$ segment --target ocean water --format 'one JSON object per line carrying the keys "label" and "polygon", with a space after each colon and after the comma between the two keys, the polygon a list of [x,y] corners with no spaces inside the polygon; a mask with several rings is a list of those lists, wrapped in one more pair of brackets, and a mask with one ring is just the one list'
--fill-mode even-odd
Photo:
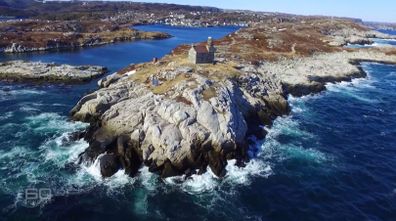
{"label": "ocean water", "polygon": [[[300,98],[289,97],[292,108],[291,115],[277,119],[264,141],[256,141],[256,145],[251,146],[251,161],[243,168],[237,168],[231,160],[227,166],[228,174],[224,179],[218,179],[209,171],[201,176],[169,178],[163,181],[143,167],[138,176],[131,179],[120,171],[114,176],[105,180],[100,177],[97,162],[90,166],[80,166],[76,164],[77,157],[88,145],[83,141],[70,141],[67,135],[88,125],[68,121],[68,112],[82,95],[95,88],[95,83],[74,86],[58,85],[0,84],[0,216],[0,220],[107,220],[111,219],[150,220],[366,220],[394,220],[396,216],[396,102],[396,66],[368,63],[362,66],[368,74],[368,78],[327,85],[327,91],[317,95]],[[87,63],[98,64],[104,58],[89,50],[96,50],[100,54],[101,47],[73,52],[21,55],[15,57],[33,60],[58,61],[64,59],[66,63]],[[137,62],[144,58],[129,57],[128,53],[135,53],[133,44],[148,44],[146,50],[152,50],[146,60],[171,50],[173,46],[169,41],[166,48],[156,41],[126,43],[132,52],[119,50],[123,58],[110,63],[114,72],[128,62]],[[173,28],[163,26],[143,27],[168,29],[176,36],[174,46],[183,41],[190,42],[189,36],[201,35],[199,41],[217,32],[219,37],[234,29],[223,28],[205,29]],[[103,56],[111,51],[111,47],[103,46]]]}

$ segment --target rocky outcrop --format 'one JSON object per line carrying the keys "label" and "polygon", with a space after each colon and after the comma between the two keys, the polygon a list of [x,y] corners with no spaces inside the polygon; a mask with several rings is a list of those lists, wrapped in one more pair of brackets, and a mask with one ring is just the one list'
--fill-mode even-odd
{"label": "rocky outcrop", "polygon": [[[90,146],[82,156],[83,161],[92,162],[100,155],[106,153],[116,154],[122,163],[128,174],[134,174],[139,167],[141,162],[148,166],[152,172],[157,172],[163,177],[200,172],[204,172],[208,166],[218,177],[225,174],[226,159],[235,158],[241,162],[246,160],[247,141],[248,136],[254,133],[259,134],[265,133],[259,125],[270,121],[276,116],[288,113],[288,108],[281,85],[269,79],[262,78],[258,73],[253,77],[247,73],[236,80],[226,80],[220,83],[195,73],[191,73],[188,81],[180,82],[174,89],[174,95],[168,96],[155,94],[144,85],[124,78],[118,78],[106,87],[84,97],[71,112],[74,119],[90,122],[97,126],[92,126],[93,134],[89,136]],[[181,70],[190,71],[183,67],[168,72],[167,77],[176,77]],[[203,91],[213,88],[216,93],[211,97],[203,97]],[[189,85],[192,80],[197,81],[199,86],[194,88]],[[260,82],[273,86],[268,88],[260,87]],[[265,113],[260,116],[255,112],[265,109]],[[271,97],[271,93],[277,94],[277,98]],[[257,122],[254,126],[247,122]],[[243,87],[239,82],[245,82]],[[257,86],[252,86],[255,81]]]}
{"label": "rocky outcrop", "polygon": [[102,75],[108,71],[105,67],[95,66],[82,66],[60,65],[52,63],[33,62],[21,61],[11,61],[9,62],[0,63],[0,80],[11,81],[23,81],[46,82],[51,82],[74,83],[88,81],[92,79],[96,78]]}

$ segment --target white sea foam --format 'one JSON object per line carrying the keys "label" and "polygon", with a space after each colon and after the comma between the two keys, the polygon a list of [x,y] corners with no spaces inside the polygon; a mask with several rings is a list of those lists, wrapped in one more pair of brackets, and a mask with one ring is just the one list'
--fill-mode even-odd
{"label": "white sea foam", "polygon": [[145,187],[147,189],[150,191],[152,191],[156,190],[158,185],[159,185],[158,179],[158,175],[155,174],[150,172],[148,167],[144,166],[139,170],[139,174],[138,178],[139,180]]}
{"label": "white sea foam", "polygon": [[164,180],[166,184],[171,185],[179,186],[182,190],[188,193],[192,194],[205,193],[203,192],[213,191],[216,186],[218,186],[219,182],[218,178],[213,174],[209,168],[208,167],[208,171],[206,173],[199,175],[193,175],[189,177],[186,179],[184,175],[183,176],[179,176],[167,178]]}
{"label": "white sea foam", "polygon": [[349,48],[362,48],[375,47],[376,45],[376,43],[368,44],[362,44],[364,45],[358,44],[351,44],[349,43],[344,47]]}
{"label": "white sea foam", "polygon": [[[84,140],[76,141],[70,141],[64,144],[62,140],[70,133],[85,127],[86,125],[79,123],[67,122],[66,118],[54,113],[44,113],[39,115],[26,118],[24,123],[20,124],[2,125],[2,129],[13,128],[19,128],[16,136],[20,136],[20,139],[24,139],[32,133],[47,131],[49,127],[54,137],[48,139],[39,146],[30,146],[27,144],[16,145],[11,148],[2,148],[0,151],[0,167],[3,168],[3,165],[7,165],[5,170],[11,175],[0,178],[0,184],[5,184],[1,189],[8,193],[14,194],[29,186],[43,185],[46,187],[62,189],[67,178],[69,174],[59,173],[59,170],[64,168],[67,163],[74,162],[78,156],[88,145]],[[15,180],[18,180],[18,185],[14,184]],[[10,141],[11,145],[14,142]]]}
{"label": "white sea foam", "polygon": [[320,94],[309,94],[311,95],[307,95],[300,97],[295,97],[291,95],[288,96],[288,102],[291,108],[292,114],[296,114],[309,111],[306,105],[306,101],[318,98],[322,95]]}
{"label": "white sea foam", "polygon": [[10,90],[11,94],[20,95],[29,95],[27,94],[39,95],[46,94],[46,92],[42,90],[34,89],[18,89],[16,90]]}
{"label": "white sea foam", "polygon": [[100,158],[105,154],[102,154],[97,157],[97,159],[90,165],[84,165],[83,164],[82,169],[95,179],[97,181],[102,181],[102,177],[100,171]]}
{"label": "white sea foam", "polygon": [[14,113],[12,112],[7,112],[1,115],[0,116],[0,120],[6,120],[14,116]]}
{"label": "white sea foam", "polygon": [[277,140],[280,135],[286,135],[295,137],[301,139],[310,139],[315,138],[313,134],[307,131],[300,129],[300,125],[298,121],[293,119],[293,116],[287,116],[283,117],[280,117],[275,120],[272,127],[270,128],[266,128],[266,129],[268,133],[266,137],[266,141],[269,138],[276,140]]}
{"label": "white sea foam", "polygon": [[273,162],[279,163],[287,159],[296,159],[310,162],[321,163],[325,162],[331,159],[330,157],[323,153],[317,150],[312,148],[308,148],[301,146],[297,143],[290,141],[286,143],[279,142],[280,136],[288,136],[294,137],[298,140],[309,140],[314,142],[315,136],[307,131],[300,129],[298,121],[293,119],[292,116],[277,118],[274,123],[272,128],[268,129],[268,133],[264,142],[261,147],[261,151],[259,154],[259,158],[267,159]]}
{"label": "white sea foam", "polygon": [[144,215],[148,214],[148,202],[147,197],[148,199],[148,193],[145,191],[140,189],[136,189],[138,190],[134,191],[134,195],[136,196],[136,200],[134,200],[133,204],[133,208],[134,214]]}
{"label": "white sea foam", "polygon": [[386,78],[396,78],[396,72],[393,72],[389,73],[389,74],[384,77]]}
{"label": "white sea foam", "polygon": [[271,166],[263,160],[261,159],[253,159],[247,163],[245,167],[238,167],[235,160],[232,160],[228,161],[228,164],[226,168],[227,169],[227,173],[225,177],[225,181],[234,184],[244,184],[242,185],[250,184],[251,180],[251,178],[256,177],[267,177],[274,173],[273,172]]}
{"label": "white sea foam", "polygon": [[39,148],[43,148],[45,152],[44,153],[44,157],[46,161],[53,161],[57,166],[62,167],[67,163],[71,163],[76,161],[80,153],[81,153],[88,147],[88,143],[86,141],[82,140],[77,141],[67,145],[63,145],[61,140],[63,139],[62,136],[59,137],[53,140],[48,141],[43,145]]}
{"label": "white sea foam", "polygon": [[9,90],[0,90],[0,100],[9,100],[14,99],[18,97],[29,95],[42,95],[46,93],[45,91],[34,89],[16,89],[12,88]]}
{"label": "white sea foam", "polygon": [[19,108],[19,110],[27,113],[36,113],[40,111],[40,109],[29,106],[23,106]]}
{"label": "white sea foam", "polygon": [[125,173],[125,170],[119,170],[118,172],[111,177],[110,178],[106,178],[104,184],[110,188],[111,189],[113,189],[123,187],[128,184],[133,184],[136,180],[136,179],[129,176]]}
{"label": "white sea foam", "polygon": [[346,87],[344,89],[342,85],[335,85],[337,86],[329,87],[328,86],[328,90],[334,92],[336,92],[342,95],[347,96],[354,99],[367,103],[378,103],[379,101],[378,99],[374,98],[370,98],[368,97],[363,95],[359,95],[355,89],[350,88]]}
{"label": "white sea foam", "polygon": [[62,167],[67,163],[75,161],[80,153],[84,151],[88,147],[88,143],[83,140],[75,141],[69,141],[69,133],[77,131],[86,128],[87,124],[76,122],[69,122],[66,118],[55,113],[43,113],[38,115],[25,118],[27,122],[26,125],[27,127],[37,133],[48,132],[54,133],[56,136],[55,138],[49,139],[38,148],[43,151],[42,156],[45,161],[51,161],[57,165],[57,166]]}
{"label": "white sea foam", "polygon": [[252,178],[257,177],[267,177],[272,174],[272,170],[270,166],[266,163],[260,159],[253,159],[247,163],[245,167],[238,167],[236,164],[236,160],[229,160],[226,168],[227,172],[224,178],[219,178],[211,171],[208,166],[206,173],[199,175],[195,174],[187,178],[184,175],[175,177],[166,178],[165,181],[168,185],[175,185],[181,188],[185,192],[192,194],[200,194],[215,191],[223,185],[249,185]]}
{"label": "white sea foam", "polygon": [[76,177],[74,177],[74,182],[81,186],[82,185],[86,185],[86,181],[91,178],[91,182],[93,178],[95,185],[104,185],[108,187],[108,192],[110,193],[117,190],[119,188],[125,187],[125,185],[129,184],[133,184],[136,180],[136,178],[133,178],[129,176],[125,173],[125,170],[120,170],[115,174],[111,177],[107,178],[103,178],[100,171],[100,158],[105,154],[100,154],[97,158],[91,165],[82,165]]}
{"label": "white sea foam", "polygon": [[396,40],[394,39],[374,39],[374,43],[372,45],[375,47],[395,47],[395,45],[391,44],[395,42],[396,42]]}
{"label": "white sea foam", "polygon": [[25,147],[19,146],[15,146],[8,150],[0,149],[0,161],[4,160],[5,159],[12,159],[16,157],[22,157],[28,153],[28,151]]}
{"label": "white sea foam", "polygon": [[34,116],[26,117],[26,119],[28,123],[30,128],[37,132],[56,132],[60,133],[76,131],[76,130],[85,128],[87,125],[86,123],[78,122],[73,122],[67,121],[66,117],[60,116],[59,114],[55,113],[41,113],[41,114]]}
{"label": "white sea foam", "polygon": [[59,103],[54,103],[50,105],[54,106],[65,107],[69,106],[68,105]]}
{"label": "white sea foam", "polygon": [[327,83],[326,85],[326,89],[331,92],[335,92],[355,99],[361,101],[369,103],[374,103],[378,102],[378,100],[374,98],[370,98],[359,93],[362,89],[371,89],[376,88],[372,85],[375,81],[376,80],[372,78],[370,74],[370,70],[369,68],[364,66],[365,69],[368,74],[368,78],[359,78],[353,79],[349,82],[345,81],[337,83]]}

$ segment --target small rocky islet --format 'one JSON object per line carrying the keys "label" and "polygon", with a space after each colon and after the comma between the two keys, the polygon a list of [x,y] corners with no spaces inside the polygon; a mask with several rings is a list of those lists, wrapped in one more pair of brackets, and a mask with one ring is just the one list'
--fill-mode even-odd
{"label": "small rocky islet", "polygon": [[46,83],[50,82],[57,83],[72,83],[85,82],[99,77],[106,73],[107,73],[107,68],[100,66],[88,66],[90,65],[76,66],[68,65],[51,63],[35,62],[31,62],[19,60],[15,60],[17,61],[12,61],[0,63],[0,80],[4,81],[15,82],[27,82]]}
{"label": "small rocky islet", "polygon": [[[194,64],[188,56],[190,46],[180,46],[167,56],[149,63],[132,65],[99,81],[100,89],[83,97],[71,111],[72,120],[88,122],[90,126],[83,135],[90,145],[80,156],[80,163],[91,164],[98,161],[103,177],[110,177],[122,168],[129,176],[134,176],[143,165],[149,167],[149,171],[157,173],[163,178],[180,175],[202,174],[209,168],[216,176],[221,177],[226,174],[227,159],[236,159],[237,165],[242,166],[249,160],[248,151],[252,136],[264,140],[266,133],[262,126],[270,126],[278,116],[287,115],[290,109],[287,99],[289,95],[300,96],[323,91],[326,83],[343,81],[366,76],[360,67],[360,62],[369,61],[396,64],[396,52],[394,48],[371,48],[353,49],[342,47],[352,39],[373,37],[382,35],[349,21],[337,20],[337,26],[327,20],[315,19],[308,22],[299,22],[279,23],[277,29],[270,25],[257,24],[240,30],[222,39],[213,42],[216,48],[216,59],[214,63],[206,64]],[[201,43],[197,47],[204,48],[206,43]]]}

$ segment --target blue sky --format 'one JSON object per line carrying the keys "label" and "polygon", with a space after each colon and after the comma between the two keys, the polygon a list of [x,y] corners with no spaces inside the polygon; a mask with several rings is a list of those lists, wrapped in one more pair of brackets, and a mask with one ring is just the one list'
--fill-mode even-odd
{"label": "blue sky", "polygon": [[203,5],[231,9],[247,9],[259,11],[280,12],[309,15],[324,15],[343,16],[361,18],[368,21],[396,22],[396,0],[194,0],[196,1],[188,0],[140,0],[147,2],[157,2],[183,4],[194,5]]}

